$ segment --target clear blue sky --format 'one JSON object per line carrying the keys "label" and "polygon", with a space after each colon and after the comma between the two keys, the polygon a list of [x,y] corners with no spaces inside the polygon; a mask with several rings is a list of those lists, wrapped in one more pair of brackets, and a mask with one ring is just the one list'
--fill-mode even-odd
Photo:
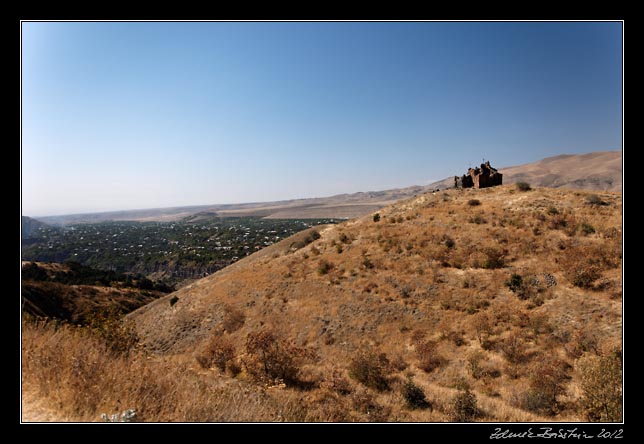
{"label": "clear blue sky", "polygon": [[34,216],[126,209],[289,199],[426,184],[461,172],[485,158],[500,167],[529,162],[551,155],[621,149],[622,103],[622,23],[54,23],[26,22],[22,24],[22,214]]}

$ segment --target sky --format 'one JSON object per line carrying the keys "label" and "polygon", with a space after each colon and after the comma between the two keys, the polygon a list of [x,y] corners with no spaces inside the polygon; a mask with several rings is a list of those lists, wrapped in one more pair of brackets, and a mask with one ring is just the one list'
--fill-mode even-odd
{"label": "sky", "polygon": [[21,23],[22,86],[22,213],[35,216],[178,206],[269,201],[423,185],[464,172],[484,159],[499,167],[535,161],[548,156],[622,149],[622,22],[39,22]]}

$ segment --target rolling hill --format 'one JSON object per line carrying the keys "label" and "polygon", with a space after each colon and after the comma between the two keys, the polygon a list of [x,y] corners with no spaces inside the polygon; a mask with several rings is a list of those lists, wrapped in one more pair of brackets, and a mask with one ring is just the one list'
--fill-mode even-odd
{"label": "rolling hill", "polygon": [[[462,420],[454,410],[463,399],[475,402],[466,420],[499,421],[576,421],[594,418],[584,398],[584,361],[611,358],[621,348],[622,326],[622,206],[620,193],[541,188],[522,192],[509,185],[485,189],[450,190],[408,198],[368,215],[336,225],[314,228],[268,247],[214,274],[155,301],[130,314],[148,352],[189,365],[196,362],[213,373],[194,377],[270,385],[303,400],[309,420],[449,421]],[[433,409],[408,407],[418,388]]]}

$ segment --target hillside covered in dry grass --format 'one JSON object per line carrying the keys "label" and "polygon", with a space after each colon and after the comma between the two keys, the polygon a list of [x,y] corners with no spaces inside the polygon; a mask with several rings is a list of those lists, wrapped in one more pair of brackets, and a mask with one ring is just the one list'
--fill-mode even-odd
{"label": "hillside covered in dry grass", "polygon": [[[121,382],[103,390],[92,385],[91,406],[76,402],[76,414],[88,420],[96,419],[97,412],[137,408],[141,419],[151,421],[581,421],[612,421],[621,419],[622,194],[540,188],[524,191],[509,185],[489,189],[448,190],[407,199],[369,215],[333,226],[317,227],[280,242],[191,285],[140,308],[129,316],[143,345],[126,356],[95,352],[102,345],[87,342],[74,331],[57,331],[59,352],[67,348],[56,370],[73,379],[64,369],[74,354],[94,356],[96,380],[117,378]],[[47,327],[28,326],[23,353],[25,380],[44,387]],[[78,397],[78,389],[70,384],[50,394],[62,405]]]}

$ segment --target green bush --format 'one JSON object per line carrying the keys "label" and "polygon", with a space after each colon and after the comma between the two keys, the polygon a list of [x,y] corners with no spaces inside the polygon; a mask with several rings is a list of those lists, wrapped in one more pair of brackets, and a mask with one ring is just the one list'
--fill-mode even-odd
{"label": "green bush", "polygon": [[380,220],[380,215],[381,214],[377,213],[373,215],[373,222],[379,222]]}

